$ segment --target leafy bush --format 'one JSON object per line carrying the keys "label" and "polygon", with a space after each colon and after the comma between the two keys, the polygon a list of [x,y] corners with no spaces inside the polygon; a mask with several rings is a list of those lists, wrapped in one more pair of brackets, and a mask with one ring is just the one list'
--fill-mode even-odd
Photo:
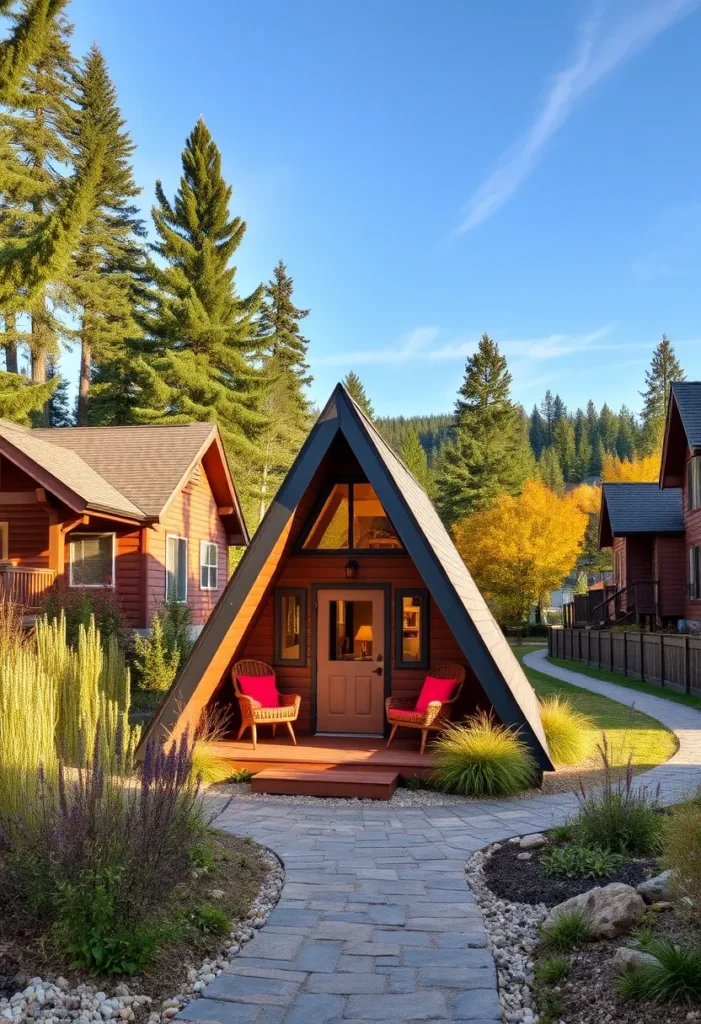
{"label": "leafy bush", "polygon": [[163,625],[165,645],[169,654],[177,650],[179,654],[180,665],[184,664],[192,648],[192,631],[193,621],[192,610],[187,603],[170,600],[161,604],[158,613]]}
{"label": "leafy bush", "polygon": [[541,864],[546,875],[550,876],[591,879],[608,877],[621,867],[624,862],[624,857],[597,847],[586,847],[574,845],[560,847],[556,847],[544,854],[541,859]]}
{"label": "leafy bush", "polygon": [[143,637],[137,634],[135,638],[135,668],[138,676],[139,688],[144,691],[164,693],[169,689],[177,673],[180,661],[180,652],[176,649],[168,651],[165,641],[164,628],[160,617],[157,613],[153,616],[150,635]]}
{"label": "leafy bush", "polygon": [[48,592],[38,616],[44,616],[50,623],[64,617],[66,625],[66,639],[69,646],[76,647],[78,643],[80,628],[88,629],[92,619],[104,642],[113,636],[127,657],[131,656],[133,632],[127,623],[124,614],[113,589],[59,588],[55,587]]}
{"label": "leafy bush", "polygon": [[535,783],[538,773],[537,765],[527,746],[517,733],[498,723],[489,714],[478,713],[461,724],[449,724],[435,743],[432,751],[436,766],[432,774],[437,786],[447,792],[470,796],[496,796],[513,794]]}
{"label": "leafy bush", "polygon": [[587,733],[593,726],[592,719],[576,709],[573,699],[555,694],[551,694],[540,701],[540,713],[552,760],[557,765],[571,765],[580,763],[587,754]]}
{"label": "leafy bush", "polygon": [[566,953],[592,938],[590,929],[585,917],[580,911],[571,910],[563,913],[547,927],[543,927],[541,931],[541,940],[547,948]]}
{"label": "leafy bush", "polygon": [[643,965],[617,979],[617,991],[625,998],[655,1002],[692,1003],[701,999],[701,946],[685,946],[677,944],[669,939],[655,939],[647,944],[646,951],[655,956],[660,963]]}
{"label": "leafy bush", "polygon": [[663,846],[663,862],[665,867],[673,870],[677,889],[684,905],[693,916],[701,920],[701,804],[696,798],[676,806],[665,823]]}
{"label": "leafy bush", "polygon": [[598,846],[610,852],[633,856],[645,856],[658,854],[661,848],[664,825],[658,794],[643,786],[633,786],[632,760],[629,758],[624,779],[616,779],[611,763],[606,735],[598,749],[603,768],[603,785],[587,791],[583,788],[579,796],[579,809],[571,823],[575,842],[582,846]]}
{"label": "leafy bush", "polygon": [[535,974],[537,980],[547,984],[554,984],[563,979],[566,974],[569,967],[569,960],[566,956],[559,954],[555,954],[543,960],[536,965]]}

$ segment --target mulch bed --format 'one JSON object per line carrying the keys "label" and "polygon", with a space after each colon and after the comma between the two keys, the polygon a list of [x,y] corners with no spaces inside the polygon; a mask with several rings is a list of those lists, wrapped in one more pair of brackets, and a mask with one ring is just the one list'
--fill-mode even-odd
{"label": "mulch bed", "polygon": [[604,878],[598,879],[564,878],[546,875],[541,864],[541,857],[551,846],[533,850],[531,860],[518,860],[518,855],[525,852],[516,844],[508,843],[490,857],[485,867],[485,876],[488,886],[498,898],[510,901],[532,904],[542,903],[549,907],[556,905],[571,897],[588,891],[597,885],[604,886],[612,882],[622,882],[635,886],[657,872],[656,863],[653,859],[632,860],[624,864],[619,870]]}
{"label": "mulch bed", "polygon": [[[198,968],[202,962],[220,949],[224,936],[213,934],[203,935],[194,940],[177,940],[159,952],[147,975],[119,976],[96,976],[84,971],[70,970],[70,961],[55,948],[45,924],[24,913],[8,913],[5,907],[0,912],[0,996],[8,997],[25,987],[32,977],[39,976],[46,981],[53,981],[60,976],[66,978],[72,988],[82,983],[98,985],[109,997],[120,982],[127,984],[132,994],[152,996],[155,1010],[160,1009],[160,1001],[177,993],[190,967]],[[214,864],[207,872],[189,880],[177,897],[179,908],[198,907],[208,904],[226,912],[233,922],[245,918],[263,883],[268,868],[257,845],[252,841],[213,831]],[[211,896],[212,890],[224,891],[218,899]],[[152,1008],[146,1006],[140,1013],[146,1017]],[[138,1020],[137,1006],[132,1006]]]}

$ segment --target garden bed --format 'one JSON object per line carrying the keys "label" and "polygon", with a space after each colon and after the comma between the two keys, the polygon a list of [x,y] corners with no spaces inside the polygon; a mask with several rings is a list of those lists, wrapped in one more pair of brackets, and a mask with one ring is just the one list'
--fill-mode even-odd
{"label": "garden bed", "polygon": [[[112,1016],[134,1021],[168,1019],[218,973],[260,927],[277,900],[282,883],[282,870],[275,857],[247,838],[240,838],[216,831],[211,833],[211,849],[206,863],[194,869],[190,880],[176,889],[172,905],[178,909],[164,922],[170,936],[160,947],[147,971],[141,974],[99,976],[71,967],[70,957],[61,954],[44,923],[29,914],[26,906],[4,907],[0,927],[0,1021],[39,1018],[89,1019],[106,999],[115,1004],[99,1014],[102,1020]],[[24,990],[27,994],[23,1000],[16,999],[9,1005],[3,1001]]]}

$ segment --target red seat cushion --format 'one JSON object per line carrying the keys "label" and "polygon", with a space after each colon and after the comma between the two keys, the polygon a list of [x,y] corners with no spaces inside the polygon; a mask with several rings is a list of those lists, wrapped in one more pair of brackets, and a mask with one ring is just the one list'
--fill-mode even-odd
{"label": "red seat cushion", "polygon": [[390,717],[399,719],[404,718],[415,718],[417,713],[415,710],[391,709],[389,712]]}
{"label": "red seat cushion", "polygon": [[263,708],[280,707],[279,696],[276,686],[275,675],[259,676],[237,675],[238,684],[242,694],[249,697],[256,702],[257,706]]}
{"label": "red seat cushion", "polygon": [[425,680],[415,707],[415,712],[421,712],[425,711],[429,703],[436,701],[444,702],[450,700],[457,684],[457,679],[445,679],[434,677],[428,675]]}

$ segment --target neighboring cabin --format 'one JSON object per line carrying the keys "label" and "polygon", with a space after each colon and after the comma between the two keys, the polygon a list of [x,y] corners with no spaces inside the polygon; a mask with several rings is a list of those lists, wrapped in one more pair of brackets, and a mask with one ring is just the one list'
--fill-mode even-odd
{"label": "neighboring cabin", "polygon": [[35,612],[52,586],[113,591],[133,628],[148,628],[155,608],[169,595],[192,606],[194,626],[202,626],[223,591],[228,577],[228,550],[231,545],[244,546],[249,540],[217,426],[207,423],[138,426],[28,429],[0,420],[0,582],[3,594]]}

